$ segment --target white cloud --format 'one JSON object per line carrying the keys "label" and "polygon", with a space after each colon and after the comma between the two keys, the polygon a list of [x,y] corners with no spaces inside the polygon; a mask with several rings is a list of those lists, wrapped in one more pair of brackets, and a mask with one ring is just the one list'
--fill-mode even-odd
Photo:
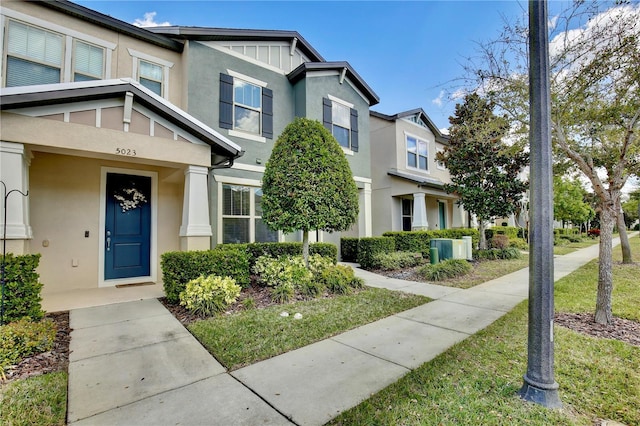
{"label": "white cloud", "polygon": [[443,99],[445,94],[444,90],[441,90],[437,98],[432,99],[432,101],[431,102],[439,107],[442,107],[443,103]]}
{"label": "white cloud", "polygon": [[160,22],[155,22],[155,17],[157,13],[155,12],[146,12],[143,19],[137,18],[132,24],[139,27],[150,27],[167,26],[171,26],[171,23],[167,21],[159,23]]}
{"label": "white cloud", "polygon": [[449,135],[449,129],[447,128],[442,128],[438,130],[440,131],[440,133],[444,135]]}

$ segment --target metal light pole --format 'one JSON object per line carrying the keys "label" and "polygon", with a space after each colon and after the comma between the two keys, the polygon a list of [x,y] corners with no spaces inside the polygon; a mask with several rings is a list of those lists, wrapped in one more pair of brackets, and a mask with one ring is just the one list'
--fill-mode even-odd
{"label": "metal light pole", "polygon": [[531,204],[530,260],[529,265],[529,298],[528,365],[520,395],[523,399],[551,408],[558,408],[562,406],[558,393],[558,385],[554,379],[554,353],[553,330],[554,309],[553,294],[554,275],[553,252],[553,199],[550,104],[548,38],[547,23],[547,0],[529,0],[529,15],[530,71],[529,76],[530,112]]}

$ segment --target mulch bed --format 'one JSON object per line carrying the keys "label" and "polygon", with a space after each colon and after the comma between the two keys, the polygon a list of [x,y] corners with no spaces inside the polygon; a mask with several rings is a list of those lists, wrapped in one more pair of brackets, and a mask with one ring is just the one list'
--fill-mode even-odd
{"label": "mulch bed", "polygon": [[640,322],[614,317],[612,326],[601,325],[594,322],[594,314],[590,313],[558,313],[555,317],[555,323],[559,325],[584,334],[594,337],[619,340],[636,346],[640,346]]}
{"label": "mulch bed", "polygon": [[45,318],[51,320],[56,324],[57,330],[53,350],[25,358],[17,365],[8,368],[5,374],[7,381],[22,379],[42,374],[68,370],[70,334],[72,330],[69,326],[69,315],[68,311],[45,314]]}

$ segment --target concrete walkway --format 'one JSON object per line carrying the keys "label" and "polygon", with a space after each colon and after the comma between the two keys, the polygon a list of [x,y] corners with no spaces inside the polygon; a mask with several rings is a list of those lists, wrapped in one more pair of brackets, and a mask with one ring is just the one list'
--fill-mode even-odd
{"label": "concrete walkway", "polygon": [[[288,424],[321,425],[396,381],[409,372],[492,323],[528,297],[528,268],[465,290],[388,278],[357,269],[357,275],[364,278],[367,285],[426,295],[435,301],[310,345],[232,372],[227,372],[156,299],[70,310],[72,333],[69,373],[68,422],[75,425],[280,425]],[[555,280],[563,277],[598,256],[597,245],[555,259]]]}

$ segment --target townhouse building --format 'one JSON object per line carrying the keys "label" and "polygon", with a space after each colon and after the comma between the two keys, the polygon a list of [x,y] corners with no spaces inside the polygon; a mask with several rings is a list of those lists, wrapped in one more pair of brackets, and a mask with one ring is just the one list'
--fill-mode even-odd
{"label": "townhouse building", "polygon": [[[7,200],[6,240],[8,253],[41,253],[39,272],[46,293],[145,283],[161,286],[160,255],[166,251],[207,249],[219,243],[296,240],[299,236],[270,231],[261,220],[261,176],[279,132],[298,115],[320,120],[336,136],[349,160],[360,194],[360,217],[348,236],[368,236],[372,234],[369,107],[379,102],[378,97],[348,62],[327,62],[299,33],[292,31],[233,30],[185,27],[142,29],[67,1],[3,1],[0,16],[0,109],[0,177],[8,191],[19,190],[29,196],[12,193]],[[340,234],[316,233],[315,240],[338,242]]]}

